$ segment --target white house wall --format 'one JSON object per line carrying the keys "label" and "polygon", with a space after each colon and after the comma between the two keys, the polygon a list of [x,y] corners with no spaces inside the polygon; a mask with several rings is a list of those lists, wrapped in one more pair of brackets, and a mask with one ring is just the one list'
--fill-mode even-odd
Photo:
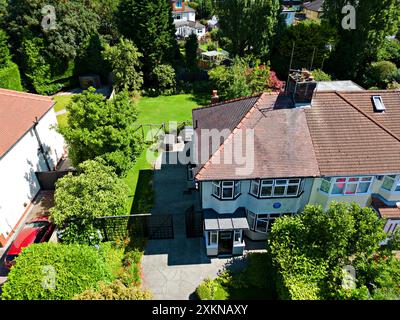
{"label": "white house wall", "polygon": [[[240,207],[244,207],[257,214],[266,213],[296,213],[302,210],[308,202],[310,195],[311,187],[313,183],[313,178],[306,178],[304,184],[304,192],[298,197],[274,198],[257,198],[249,194],[250,188],[250,180],[245,180],[241,181],[241,195],[234,200],[220,200],[212,196],[212,182],[202,182],[201,186],[202,190],[202,201],[203,209],[210,208],[221,214],[228,213],[232,213]],[[282,204],[279,208],[275,208],[272,206],[276,203]]]}
{"label": "white house wall", "polygon": [[[35,175],[35,171],[47,171],[47,166],[42,156],[38,151],[39,146],[35,135],[32,128],[0,159],[0,233],[6,237],[15,226],[32,200],[40,189],[38,181]],[[49,156],[51,159],[50,165],[52,169],[64,153],[64,138],[54,130],[49,127],[57,123],[55,112],[52,108],[50,111],[46,113],[40,121],[37,127],[37,131],[41,139],[43,145],[50,147]]]}

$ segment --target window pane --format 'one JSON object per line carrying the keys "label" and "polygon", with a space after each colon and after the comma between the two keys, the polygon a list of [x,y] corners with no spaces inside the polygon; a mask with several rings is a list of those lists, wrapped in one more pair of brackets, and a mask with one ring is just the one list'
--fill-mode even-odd
{"label": "window pane", "polygon": [[300,179],[290,179],[289,182],[289,184],[295,184],[300,182]]}
{"label": "window pane", "polygon": [[223,191],[222,196],[224,198],[233,198],[233,188],[231,187],[223,187]]}
{"label": "window pane", "polygon": [[330,187],[330,183],[329,181],[323,180],[321,184],[320,190],[322,190],[324,192],[329,193]]}
{"label": "window pane", "polygon": [[252,194],[256,196],[258,196],[259,187],[259,183],[260,182],[253,180],[251,184],[251,192],[250,190],[251,194]]}
{"label": "window pane", "polygon": [[400,184],[397,184],[395,190],[393,191],[400,191]]}
{"label": "window pane", "polygon": [[211,244],[217,244],[217,232],[215,231],[211,231],[210,234],[210,240]]}
{"label": "window pane", "polygon": [[332,189],[332,194],[343,194],[345,185],[345,183],[335,183]]}
{"label": "window pane", "polygon": [[357,184],[353,183],[351,184],[347,184],[345,194],[355,194],[356,190]]}
{"label": "window pane", "polygon": [[360,179],[359,178],[351,177],[353,178],[349,178],[349,182],[356,182]]}
{"label": "window pane", "polygon": [[369,186],[370,186],[370,182],[361,182],[363,183],[359,183],[357,190],[357,193],[364,193],[368,192]]}
{"label": "window pane", "polygon": [[262,180],[262,185],[273,185],[273,180]]}
{"label": "window pane", "polygon": [[365,177],[361,178],[361,181],[371,181],[372,179],[372,177]]}
{"label": "window pane", "polygon": [[382,188],[386,190],[390,191],[393,185],[394,181],[395,180],[390,177],[391,176],[386,176],[384,179],[384,181],[382,185]]}
{"label": "window pane", "polygon": [[249,228],[252,230],[254,230],[255,216],[255,214],[250,211],[247,210],[247,219],[249,224]]}
{"label": "window pane", "polygon": [[223,186],[233,186],[234,182],[232,181],[224,181],[223,184]]}
{"label": "window pane", "polygon": [[274,191],[274,196],[280,196],[284,195],[285,191],[285,186],[275,186]]}
{"label": "window pane", "polygon": [[346,178],[336,178],[336,182],[345,182],[346,180]]}
{"label": "window pane", "polygon": [[298,189],[298,185],[289,185],[287,189],[287,195],[297,195]]}
{"label": "window pane", "polygon": [[263,197],[270,197],[272,194],[272,186],[263,186],[262,185],[261,190],[260,196]]}
{"label": "window pane", "polygon": [[277,180],[275,181],[275,185],[285,185],[287,182],[286,178],[285,180]]}
{"label": "window pane", "polygon": [[258,219],[256,225],[256,231],[264,233],[267,233],[267,229],[268,223],[267,221],[261,220]]}
{"label": "window pane", "polygon": [[235,182],[235,186],[234,195],[235,197],[239,195],[240,193],[240,181],[236,181],[238,182]]}
{"label": "window pane", "polygon": [[235,230],[234,239],[235,242],[241,242],[241,236],[240,238],[241,232],[240,230]]}

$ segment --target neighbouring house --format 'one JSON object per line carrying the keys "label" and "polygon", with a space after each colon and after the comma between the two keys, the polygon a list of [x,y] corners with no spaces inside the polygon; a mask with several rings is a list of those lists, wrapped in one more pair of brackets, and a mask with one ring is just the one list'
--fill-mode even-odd
{"label": "neighbouring house", "polygon": [[387,90],[367,91],[350,81],[315,82],[307,71],[296,71],[291,75],[286,94],[272,92],[218,103],[193,110],[193,148],[194,152],[193,163],[188,168],[193,171],[193,177],[201,198],[204,236],[207,254],[211,256],[226,254],[242,254],[246,240],[265,240],[276,218],[300,213],[308,203],[321,205],[326,209],[332,201],[355,202],[362,206],[372,206],[383,219],[390,218],[385,229],[392,231],[399,220],[400,182],[400,92]]}
{"label": "neighbouring house", "polygon": [[186,38],[191,34],[196,34],[199,39],[204,36],[206,32],[206,27],[200,23],[196,21],[196,11],[188,5],[182,0],[171,0],[172,12],[174,23],[176,30],[176,37]]}
{"label": "neighbouring house", "polygon": [[38,95],[0,89],[0,244],[5,245],[29,211],[33,200],[40,190],[40,186],[36,173],[56,170],[57,165],[64,155],[64,138],[52,127],[58,124],[53,106],[54,102],[51,98]]}
{"label": "neighbouring house", "polygon": [[210,30],[217,28],[219,28],[219,24],[218,17],[214,15],[213,14],[212,18],[207,21],[207,25]]}
{"label": "neighbouring house", "polygon": [[292,25],[295,21],[296,11],[294,8],[291,8],[283,7],[280,14],[281,14],[284,19],[286,25],[288,26]]}
{"label": "neighbouring house", "polygon": [[305,14],[307,19],[315,20],[320,19],[323,14],[323,6],[324,0],[316,0],[312,1],[306,2],[303,4]]}

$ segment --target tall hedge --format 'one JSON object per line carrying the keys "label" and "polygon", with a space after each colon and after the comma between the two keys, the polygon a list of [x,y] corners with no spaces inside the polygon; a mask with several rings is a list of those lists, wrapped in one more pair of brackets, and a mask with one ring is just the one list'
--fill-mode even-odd
{"label": "tall hedge", "polygon": [[10,89],[11,90],[22,91],[22,88],[20,74],[18,67],[15,63],[11,62],[8,62],[5,67],[1,68],[0,69],[0,88]]}
{"label": "tall hedge", "polygon": [[113,278],[103,258],[94,247],[74,244],[67,245],[52,243],[44,243],[40,244],[33,244],[28,247],[23,249],[22,253],[16,258],[16,265],[12,267],[7,281],[2,288],[3,292],[1,298],[4,300],[67,300],[72,298],[73,296],[91,288],[97,288],[99,281],[111,282]]}

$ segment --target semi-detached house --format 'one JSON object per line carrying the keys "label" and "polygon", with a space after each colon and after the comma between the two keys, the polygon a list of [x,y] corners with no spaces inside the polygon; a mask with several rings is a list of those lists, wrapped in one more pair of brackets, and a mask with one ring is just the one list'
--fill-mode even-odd
{"label": "semi-detached house", "polygon": [[[231,254],[243,254],[245,236],[252,240],[264,240],[276,218],[301,212],[308,203],[321,205],[326,209],[332,201],[355,202],[362,206],[373,206],[379,215],[389,219],[385,231],[393,231],[400,219],[400,213],[397,203],[400,199],[400,91],[370,91],[364,90],[350,81],[326,82],[314,83],[305,81],[305,88],[297,84],[297,92],[289,90],[289,94],[266,93],[224,102],[193,110],[194,146],[198,159],[200,153],[207,154],[206,160],[192,166],[193,175],[201,195],[204,235],[208,255]],[[255,165],[246,173],[239,171],[244,165],[224,162],[224,154],[234,148],[235,135],[246,129],[254,129],[254,152],[245,155]],[[222,138],[220,145],[205,144],[200,133],[205,129],[229,130],[230,134]],[[244,155],[246,142],[243,137],[242,149]]]}

